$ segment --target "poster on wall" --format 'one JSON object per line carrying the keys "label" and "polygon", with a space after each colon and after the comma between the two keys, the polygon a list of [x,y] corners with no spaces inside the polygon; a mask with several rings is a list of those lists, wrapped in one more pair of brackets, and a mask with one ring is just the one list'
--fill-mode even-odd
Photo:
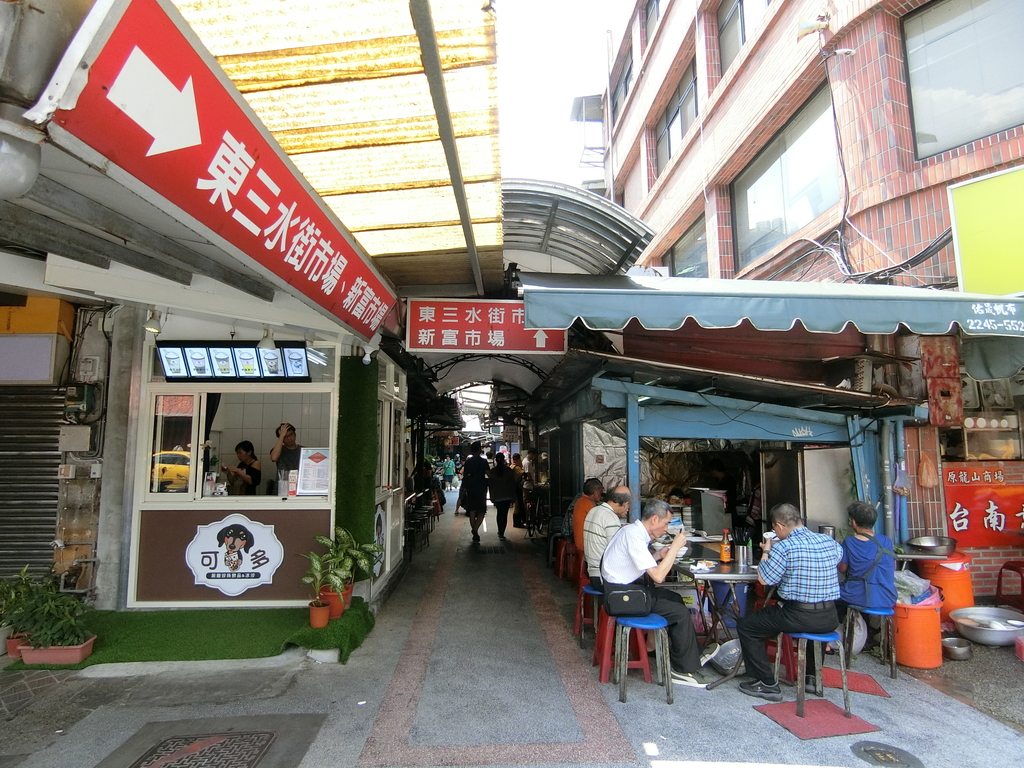
{"label": "poster on wall", "polygon": [[328,494],[330,481],[331,465],[329,448],[302,448],[300,456],[298,475],[297,495],[314,495],[323,496]]}
{"label": "poster on wall", "polygon": [[376,506],[374,529],[374,543],[380,547],[382,550],[374,555],[373,576],[374,582],[382,575],[386,552],[385,517],[383,505]]}
{"label": "poster on wall", "polygon": [[197,527],[195,536],[185,550],[186,563],[194,575],[194,584],[207,586],[229,596],[237,596],[254,587],[272,583],[274,574],[283,561],[284,549],[274,532],[274,527],[251,520],[243,514],[233,513],[219,521]]}
{"label": "poster on wall", "polygon": [[957,540],[958,547],[1018,546],[1024,542],[1024,486],[1007,483],[1002,468],[996,467],[946,464],[943,469],[943,482],[945,494],[945,510],[949,535]]}

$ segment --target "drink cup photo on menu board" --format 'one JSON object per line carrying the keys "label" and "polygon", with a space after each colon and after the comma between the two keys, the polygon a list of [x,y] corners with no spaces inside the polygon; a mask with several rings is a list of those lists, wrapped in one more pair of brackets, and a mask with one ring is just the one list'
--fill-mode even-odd
{"label": "drink cup photo on menu board", "polygon": [[287,376],[292,377],[305,377],[309,376],[307,357],[305,349],[301,348],[289,348],[281,350],[284,354],[284,363]]}
{"label": "drink cup photo on menu board", "polygon": [[237,368],[237,376],[244,378],[257,378],[261,377],[261,372],[258,360],[257,348],[236,348],[234,351]]}
{"label": "drink cup photo on menu board", "polygon": [[264,377],[279,377],[284,375],[280,349],[259,349],[260,358]]}
{"label": "drink cup photo on menu board", "polygon": [[213,368],[213,372],[216,377],[229,377],[233,378],[237,376],[236,370],[231,348],[210,348],[210,353],[212,357]]}
{"label": "drink cup photo on menu board", "polygon": [[161,348],[158,350],[162,366],[166,378],[186,377],[189,375],[185,365],[182,348]]}
{"label": "drink cup photo on menu board", "polygon": [[212,375],[212,368],[208,349],[204,347],[191,347],[184,350],[187,364],[190,375],[194,377],[208,377]]}

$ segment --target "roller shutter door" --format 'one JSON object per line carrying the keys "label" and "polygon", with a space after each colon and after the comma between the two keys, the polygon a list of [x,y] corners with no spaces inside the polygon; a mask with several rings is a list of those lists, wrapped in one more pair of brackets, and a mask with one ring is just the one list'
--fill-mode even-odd
{"label": "roller shutter door", "polygon": [[52,387],[0,387],[0,577],[13,576],[28,562],[34,572],[46,571],[53,565],[53,551],[49,546],[55,535],[59,498],[58,468],[61,462],[59,447],[59,433],[63,418],[64,390]]}

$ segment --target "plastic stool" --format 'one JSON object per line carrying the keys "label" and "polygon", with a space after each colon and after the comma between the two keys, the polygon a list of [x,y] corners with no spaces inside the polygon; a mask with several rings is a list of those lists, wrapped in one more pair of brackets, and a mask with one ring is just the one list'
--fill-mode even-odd
{"label": "plastic stool", "polygon": [[[618,679],[620,702],[626,702],[626,682],[628,669],[642,669],[646,682],[651,683],[651,678],[649,660],[646,649],[646,632],[651,631],[655,632],[656,665],[658,676],[658,683],[665,686],[667,703],[673,704],[673,686],[669,663],[667,621],[664,617],[653,613],[645,616],[631,617],[618,617],[616,621],[617,627],[615,650],[615,674]],[[629,660],[630,633],[636,634],[639,660]]]}
{"label": "plastic stool", "polygon": [[564,579],[567,573],[568,548],[570,541],[564,537],[556,541],[555,546],[555,575],[557,579]]}
{"label": "plastic stool", "polygon": [[847,645],[847,657],[852,657],[854,614],[859,613],[865,616],[877,616],[881,618],[881,663],[890,665],[890,678],[897,679],[897,667],[895,647],[895,613],[893,609],[875,608],[867,608],[849,605],[847,611],[844,628],[844,633]]}
{"label": "plastic stool", "polygon": [[[1003,564],[999,572],[995,605],[1006,604],[1024,611],[1024,561],[1010,561]],[[1004,571],[1015,572],[1020,576],[1021,582],[1021,594],[1015,595],[1004,595],[1003,590],[1003,575]]]}
{"label": "plastic stool", "polygon": [[575,586],[578,582],[578,571],[583,558],[576,548],[575,543],[571,540],[567,540],[565,551],[565,562],[563,578],[572,581]]}
{"label": "plastic stool", "polygon": [[[583,648],[586,625],[595,626],[595,640],[597,633],[595,620],[599,612],[599,602],[603,592],[593,587],[588,583],[582,585],[579,591],[574,629],[574,634],[579,636],[579,646]],[[590,596],[591,608],[591,615],[589,620],[586,616],[586,596]]]}
{"label": "plastic stool", "polygon": [[[837,631],[822,634],[802,633],[780,633],[777,638],[778,648],[782,648],[785,635],[798,641],[798,652],[796,686],[797,692],[796,715],[804,718],[806,663],[806,645],[808,641],[815,643],[813,650],[816,662],[815,689],[816,696],[823,697],[822,672],[822,649],[827,642],[835,644],[839,652],[846,718],[852,717],[847,677],[846,654],[841,632]],[[782,654],[777,651],[775,665],[775,677],[778,682],[779,664]]]}
{"label": "plastic stool", "polygon": [[592,666],[599,666],[599,682],[604,683],[609,682],[612,669],[612,660],[616,622],[609,617],[602,604],[599,608]]}

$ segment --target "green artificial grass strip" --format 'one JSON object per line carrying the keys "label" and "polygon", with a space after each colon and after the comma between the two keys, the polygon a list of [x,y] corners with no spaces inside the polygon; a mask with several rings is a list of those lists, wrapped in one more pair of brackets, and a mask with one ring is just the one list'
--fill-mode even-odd
{"label": "green artificial grass strip", "polygon": [[10,670],[39,669],[79,669],[100,663],[155,661],[189,661],[257,658],[275,656],[282,652],[292,635],[303,626],[308,626],[308,607],[275,609],[175,610],[136,612],[90,611],[84,620],[91,632],[97,635],[93,652],[85,661],[76,665],[25,665],[20,659],[4,668]]}
{"label": "green artificial grass strip", "polygon": [[340,618],[329,622],[327,627],[315,629],[306,625],[288,638],[288,642],[304,648],[316,650],[340,649],[340,663],[346,663],[352,651],[359,647],[375,625],[375,618],[362,598],[353,598],[351,605]]}

